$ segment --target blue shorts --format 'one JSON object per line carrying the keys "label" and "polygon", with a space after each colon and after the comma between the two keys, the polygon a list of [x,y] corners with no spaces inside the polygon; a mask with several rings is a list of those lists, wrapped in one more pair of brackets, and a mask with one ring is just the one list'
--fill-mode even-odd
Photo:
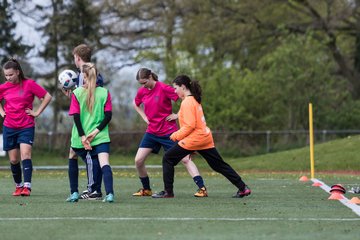
{"label": "blue shorts", "polygon": [[5,126],[3,126],[3,149],[4,151],[8,151],[13,149],[20,148],[20,144],[23,143],[27,144],[32,145],[34,141],[35,129],[35,127],[25,128],[21,129],[9,128]]}
{"label": "blue shorts", "polygon": [[174,146],[175,142],[170,139],[170,133],[169,135],[161,136],[157,136],[153,134],[147,133],[145,133],[139,146],[139,148],[151,148],[153,153],[157,154],[160,150],[162,146],[163,147],[165,152],[173,146]]}
{"label": "blue shorts", "polygon": [[78,156],[79,156],[84,159],[86,159],[86,156],[88,152],[89,152],[92,158],[92,159],[96,159],[98,154],[101,153],[105,152],[108,153],[110,152],[110,143],[104,143],[94,146],[92,146],[92,150],[90,151],[88,151],[83,148],[72,148]]}

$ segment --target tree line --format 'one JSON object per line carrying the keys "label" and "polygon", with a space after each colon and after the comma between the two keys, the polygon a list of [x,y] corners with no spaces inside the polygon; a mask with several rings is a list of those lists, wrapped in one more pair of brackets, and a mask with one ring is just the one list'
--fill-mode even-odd
{"label": "tree line", "polygon": [[308,103],[312,102],[314,106],[314,127],[320,129],[357,129],[360,118],[360,0],[315,1],[303,0],[150,0],[129,1],[125,0],[48,0],[41,4],[28,0],[1,0],[0,5],[0,59],[3,63],[9,56],[19,55],[25,64],[30,57],[29,53],[34,46],[27,46],[22,41],[25,36],[15,37],[16,24],[13,13],[35,20],[33,29],[41,34],[43,43],[37,57],[44,60],[48,67],[40,72],[32,72],[31,65],[26,68],[32,75],[45,80],[46,86],[56,99],[52,104],[53,118],[51,130],[57,133],[61,119],[61,111],[66,110],[68,104],[61,92],[57,90],[57,75],[63,68],[73,68],[72,50],[74,46],[85,42],[95,50],[95,60],[105,76],[107,84],[117,86],[113,88],[118,113],[112,122],[114,130],[134,129],[143,124],[131,108],[130,104],[135,90],[134,79],[126,81],[119,75],[119,71],[128,67],[142,65],[150,67],[164,76],[164,81],[168,83],[178,74],[185,73],[199,81],[203,88],[203,104],[208,125],[214,130],[275,130],[308,128]]}

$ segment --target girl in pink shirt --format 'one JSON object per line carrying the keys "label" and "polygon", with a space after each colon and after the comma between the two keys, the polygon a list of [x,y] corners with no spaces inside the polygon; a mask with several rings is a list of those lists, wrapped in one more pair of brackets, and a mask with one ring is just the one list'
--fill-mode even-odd
{"label": "girl in pink shirt", "polygon": [[[31,188],[32,166],[31,156],[35,130],[35,123],[34,119],[39,116],[50,102],[52,97],[48,92],[33,80],[25,78],[24,74],[20,65],[17,60],[12,59],[4,64],[3,69],[6,82],[0,85],[0,101],[5,100],[4,108],[0,103],[0,115],[4,118],[3,129],[3,148],[8,153],[11,169],[16,187],[13,196],[30,196]],[[33,110],[33,102],[35,97],[40,99],[41,103],[37,110]],[[22,182],[22,173],[19,156],[21,157],[24,179],[24,185]]]}
{"label": "girl in pink shirt", "polygon": [[[141,85],[134,100],[134,108],[148,125],[146,132],[141,142],[135,158],[135,164],[143,187],[133,194],[133,196],[151,196],[152,192],[150,186],[150,182],[145,165],[145,160],[150,153],[158,153],[162,146],[166,152],[176,143],[170,140],[169,136],[178,129],[176,122],[177,114],[172,114],[172,101],[177,101],[179,98],[172,87],[159,81],[157,75],[147,68],[142,68],[137,72],[136,79]],[[196,166],[189,156],[182,158],[182,162],[198,187],[200,189],[193,195],[196,197],[207,197],[207,193],[205,189],[204,182]]]}

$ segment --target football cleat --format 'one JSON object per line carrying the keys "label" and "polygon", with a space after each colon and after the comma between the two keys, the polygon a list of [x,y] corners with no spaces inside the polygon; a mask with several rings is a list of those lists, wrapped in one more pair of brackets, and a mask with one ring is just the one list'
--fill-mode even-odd
{"label": "football cleat", "polygon": [[66,202],[78,202],[79,198],[79,193],[77,192],[75,192],[71,194],[66,200]]}
{"label": "football cleat", "polygon": [[21,192],[21,196],[30,196],[31,190],[30,188],[24,187],[23,188]]}
{"label": "football cleat", "polygon": [[203,187],[199,189],[198,190],[194,195],[196,197],[208,197],[207,191],[205,187]]}
{"label": "football cleat", "polygon": [[11,194],[14,196],[21,196],[21,193],[23,189],[23,187],[16,187],[15,191]]}
{"label": "football cleat", "polygon": [[112,193],[108,193],[110,194],[106,195],[104,199],[103,198],[103,202],[107,202],[111,203],[114,202],[114,195]]}
{"label": "football cleat", "polygon": [[238,190],[236,194],[232,196],[234,197],[232,198],[242,198],[251,194],[251,189],[246,185],[244,189],[242,190]]}
{"label": "football cleat", "polygon": [[152,196],[152,192],[151,189],[142,189],[144,188],[140,189],[136,192],[131,195],[134,196],[139,196],[137,197],[146,196]]}
{"label": "football cleat", "polygon": [[91,200],[102,200],[102,195],[101,191],[99,194],[97,191],[94,191],[90,193],[83,193],[80,195],[80,199]]}
{"label": "football cleat", "polygon": [[166,191],[162,191],[158,193],[154,193],[152,196],[152,198],[174,198],[174,194],[172,193],[170,193]]}

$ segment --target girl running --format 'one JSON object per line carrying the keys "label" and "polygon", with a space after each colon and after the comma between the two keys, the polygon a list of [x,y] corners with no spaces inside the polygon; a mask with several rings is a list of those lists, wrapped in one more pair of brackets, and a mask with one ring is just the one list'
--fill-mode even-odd
{"label": "girl running", "polygon": [[[3,65],[3,70],[6,82],[0,85],[0,101],[5,100],[4,109],[0,103],[0,115],[4,118],[3,129],[3,148],[8,154],[10,162],[11,170],[15,184],[15,191],[11,194],[14,196],[30,196],[32,187],[31,184],[33,165],[32,167],[32,145],[34,140],[35,130],[35,117],[39,116],[50,102],[52,98],[50,94],[33,80],[25,77],[22,69],[19,63],[16,59],[11,59]],[[41,103],[37,110],[33,110],[33,102],[35,96],[41,100]],[[22,180],[22,174],[23,172],[24,184]],[[22,164],[22,170],[21,168],[20,159]]]}
{"label": "girl running", "polygon": [[174,141],[180,141],[166,152],[163,158],[163,171],[164,191],[159,192],[152,195],[153,198],[170,198],[174,197],[173,187],[174,177],[174,168],[182,158],[197,151],[207,162],[213,170],[223,175],[234,185],[239,189],[233,197],[240,198],[251,194],[251,190],[242,180],[233,168],[224,161],[217,151],[215,147],[212,135],[210,130],[206,125],[205,119],[201,104],[201,88],[197,81],[192,81],[187,75],[180,75],[173,80],[173,85],[177,94],[182,100],[179,112],[179,117],[180,129],[170,135],[170,139]]}

